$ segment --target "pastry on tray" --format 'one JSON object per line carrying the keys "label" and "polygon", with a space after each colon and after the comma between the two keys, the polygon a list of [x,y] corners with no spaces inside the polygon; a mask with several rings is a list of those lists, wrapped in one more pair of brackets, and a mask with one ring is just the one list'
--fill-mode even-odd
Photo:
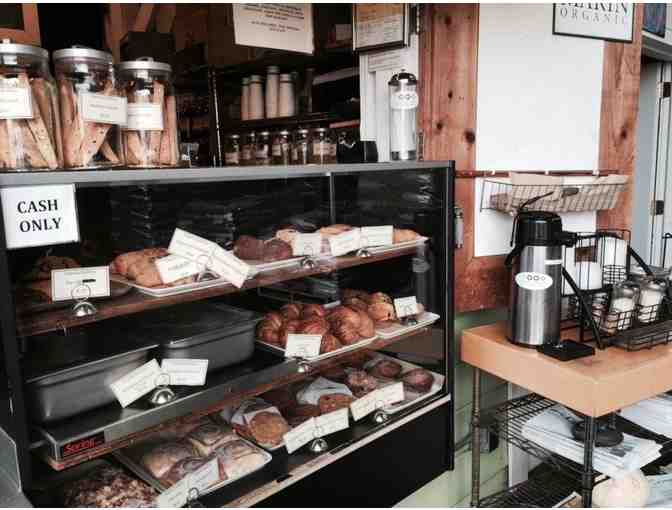
{"label": "pastry on tray", "polygon": [[51,280],[51,270],[78,268],[80,265],[77,261],[69,257],[63,257],[49,255],[41,257],[35,262],[32,269],[26,274],[22,278],[23,281],[30,282],[45,280]]}
{"label": "pastry on tray", "polygon": [[318,400],[318,404],[321,414],[325,414],[344,408],[348,408],[351,403],[356,399],[352,396],[337,393],[332,394],[321,395]]}
{"label": "pastry on tray", "polygon": [[164,257],[168,255],[167,249],[160,247],[158,248],[152,248],[135,251],[122,254],[116,257],[110,265],[111,272],[129,278],[129,270],[132,265],[149,259],[154,259]]}
{"label": "pastry on tray", "polygon": [[169,487],[175,484],[191,473],[197,470],[207,463],[210,459],[203,457],[189,457],[180,460],[171,467],[161,480],[162,484]]}
{"label": "pastry on tray", "polygon": [[198,456],[198,451],[190,444],[185,441],[174,441],[160,444],[156,446],[142,456],[140,462],[154,478],[159,479],[163,477],[177,462],[185,458]]}
{"label": "pastry on tray", "polygon": [[208,456],[219,446],[227,442],[238,439],[233,431],[220,425],[211,422],[204,424],[193,430],[187,435],[186,439],[198,452],[201,456]]}
{"label": "pastry on tray", "polygon": [[384,378],[389,379],[396,379],[402,371],[402,366],[398,363],[394,361],[390,360],[383,359],[377,361],[370,366],[367,369],[370,374],[376,377]]}
{"label": "pastry on tray", "polygon": [[291,244],[278,238],[269,239],[265,241],[249,235],[243,235],[238,238],[234,244],[233,251],[236,256],[242,260],[247,260],[268,262],[272,262],[290,259],[293,256]]}
{"label": "pastry on tray", "polygon": [[72,482],[66,484],[62,489],[63,503],[65,507],[78,508],[144,508],[153,506],[157,495],[153,488],[138,479],[133,478],[117,467],[107,466],[102,466],[92,470],[84,476]]}
{"label": "pastry on tray", "polygon": [[257,449],[242,440],[237,440],[225,444],[219,447],[213,452],[218,461],[220,472],[220,478],[236,479],[246,475],[258,469],[264,465],[266,461],[266,457]]}
{"label": "pastry on tray", "polygon": [[284,435],[290,430],[288,423],[279,413],[268,411],[262,411],[255,414],[252,419],[248,421],[248,429],[250,434],[259,445],[273,447],[282,444]]}
{"label": "pastry on tray", "polygon": [[364,371],[359,370],[348,373],[346,377],[345,383],[357,398],[359,398],[377,389],[378,387],[378,380],[373,376]]}
{"label": "pastry on tray", "polygon": [[405,388],[416,393],[425,393],[429,392],[434,382],[434,378],[430,371],[420,368],[416,368],[402,374],[400,378],[403,383]]}

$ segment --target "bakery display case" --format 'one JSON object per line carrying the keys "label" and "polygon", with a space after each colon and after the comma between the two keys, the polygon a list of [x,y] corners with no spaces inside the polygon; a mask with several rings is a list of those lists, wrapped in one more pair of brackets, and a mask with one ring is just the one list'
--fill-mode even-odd
{"label": "bakery display case", "polygon": [[[359,506],[390,506],[453,466],[453,417],[454,353],[453,330],[454,163],[449,161],[384,164],[134,170],[67,171],[0,174],[4,218],[0,225],[0,311],[3,345],[0,459],[7,482],[33,506],[225,506]],[[51,185],[74,185],[79,242],[10,249],[6,223],[12,216],[4,191],[19,189],[30,199]],[[96,294],[86,275],[95,270],[109,276],[107,292]],[[336,488],[325,502],[323,488]],[[72,284],[71,299],[62,294]]]}

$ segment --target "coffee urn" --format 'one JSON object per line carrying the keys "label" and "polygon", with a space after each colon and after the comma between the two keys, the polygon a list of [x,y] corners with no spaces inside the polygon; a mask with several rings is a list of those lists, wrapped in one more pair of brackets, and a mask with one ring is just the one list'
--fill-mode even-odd
{"label": "coffee urn", "polygon": [[392,161],[402,161],[415,160],[417,156],[416,123],[416,114],[419,101],[417,91],[417,78],[412,74],[402,69],[400,73],[394,74],[388,84],[389,90],[390,112],[390,153]]}

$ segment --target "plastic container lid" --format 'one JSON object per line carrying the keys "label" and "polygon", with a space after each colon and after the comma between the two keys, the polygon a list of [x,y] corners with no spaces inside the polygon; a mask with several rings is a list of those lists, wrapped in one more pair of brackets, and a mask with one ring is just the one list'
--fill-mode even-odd
{"label": "plastic container lid", "polygon": [[112,54],[103,51],[81,46],[75,45],[69,48],[54,51],[52,56],[54,61],[67,58],[87,58],[99,60],[108,63],[113,63],[113,58]]}
{"label": "plastic container lid", "polygon": [[401,72],[394,75],[392,77],[388,83],[388,85],[392,85],[396,86],[403,82],[413,85],[417,84],[417,78],[411,73],[407,72],[402,68]]}
{"label": "plastic container lid", "polygon": [[166,63],[156,61],[150,57],[142,57],[135,60],[122,62],[118,66],[119,71],[134,70],[149,70],[156,71],[171,72],[172,70],[171,66]]}
{"label": "plastic container lid", "polygon": [[31,45],[13,43],[10,39],[3,39],[0,42],[0,55],[26,55],[38,57],[47,61],[49,55],[48,51],[40,47]]}

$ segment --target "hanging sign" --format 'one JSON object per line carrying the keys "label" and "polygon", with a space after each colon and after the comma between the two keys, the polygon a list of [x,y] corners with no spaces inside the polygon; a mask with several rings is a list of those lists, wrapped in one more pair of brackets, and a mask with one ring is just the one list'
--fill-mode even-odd
{"label": "hanging sign", "polygon": [[633,39],[635,3],[560,3],[554,4],[553,21],[553,34],[591,38],[620,42],[626,42],[631,43]]}
{"label": "hanging sign", "polygon": [[79,238],[79,233],[74,184],[54,185],[0,188],[0,195],[5,227],[7,248],[12,249],[78,242]]}
{"label": "hanging sign", "polygon": [[312,54],[314,53],[312,4],[284,4],[274,3],[244,4],[233,4],[233,12],[235,43],[239,45],[270,48]]}

